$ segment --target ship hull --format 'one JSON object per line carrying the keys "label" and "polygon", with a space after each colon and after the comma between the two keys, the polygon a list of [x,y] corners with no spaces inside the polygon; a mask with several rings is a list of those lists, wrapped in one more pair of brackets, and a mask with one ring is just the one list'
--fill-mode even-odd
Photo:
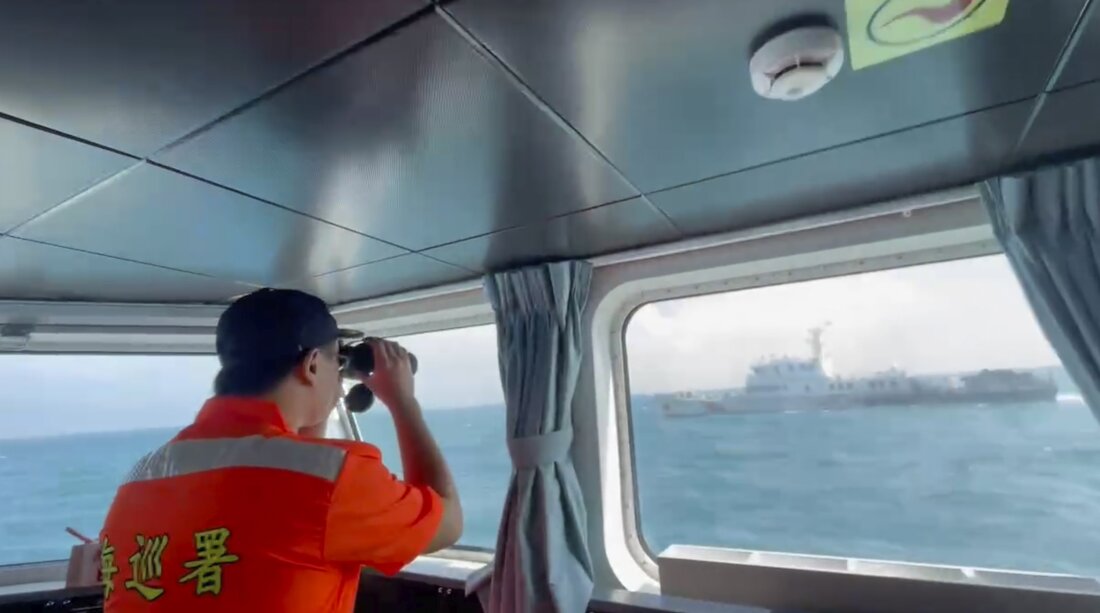
{"label": "ship hull", "polygon": [[666,398],[661,404],[664,415],[674,418],[685,417],[698,417],[712,414],[825,410],[900,406],[973,405],[1056,402],[1057,390],[1054,386],[1022,390],[984,391],[902,392],[885,394],[817,394],[793,395],[771,394],[748,394],[730,395],[720,399],[678,398]]}

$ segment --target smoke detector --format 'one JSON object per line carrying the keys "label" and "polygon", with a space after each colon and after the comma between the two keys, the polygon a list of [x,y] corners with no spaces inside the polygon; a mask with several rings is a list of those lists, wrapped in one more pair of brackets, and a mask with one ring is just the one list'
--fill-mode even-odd
{"label": "smoke detector", "polygon": [[754,91],[766,98],[787,101],[798,100],[816,92],[837,75],[844,62],[843,40],[834,28],[823,26],[795,28],[768,40],[752,55],[749,66]]}

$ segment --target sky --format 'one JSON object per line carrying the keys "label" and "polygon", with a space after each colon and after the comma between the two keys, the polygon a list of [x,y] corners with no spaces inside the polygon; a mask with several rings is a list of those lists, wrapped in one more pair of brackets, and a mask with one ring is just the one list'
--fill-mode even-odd
{"label": "sky", "polygon": [[[106,356],[0,355],[0,439],[69,434],[83,432],[129,430],[159,427],[176,427],[188,424],[211,393],[213,379],[219,368],[216,356]],[[503,403],[496,358],[496,335],[491,325],[397,338],[418,357],[417,396],[426,410]]]}
{"label": "sky", "polygon": [[[1059,363],[1042,335],[1003,255],[654,303],[637,310],[627,327],[626,340],[632,394],[740,386],[750,365],[763,357],[784,355],[808,357],[807,330],[828,322],[824,352],[831,368],[838,375],[860,375],[896,366],[913,373],[941,373],[993,367],[1038,367]],[[214,356],[58,356],[0,355],[0,439],[182,425],[190,422],[209,392],[218,366]],[[416,392],[426,410],[502,403],[493,326],[483,326],[396,338],[420,358]]]}
{"label": "sky", "polygon": [[772,356],[809,357],[808,330],[828,323],[824,337],[825,359],[833,374],[848,376],[869,374],[896,366],[916,375],[971,371],[983,368],[1018,368],[1048,366],[1060,363],[1042,333],[1004,256],[991,256],[648,304],[637,310],[627,328],[626,341],[632,393],[650,393],[695,389],[716,389],[741,386],[752,363]]}

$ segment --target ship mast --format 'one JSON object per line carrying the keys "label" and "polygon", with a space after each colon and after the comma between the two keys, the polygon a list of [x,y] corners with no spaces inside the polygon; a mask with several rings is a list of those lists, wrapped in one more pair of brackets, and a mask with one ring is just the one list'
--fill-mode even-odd
{"label": "ship mast", "polygon": [[831,322],[826,322],[818,326],[814,327],[809,330],[809,337],[808,341],[810,345],[812,359],[816,364],[821,365],[823,358],[823,344],[822,337],[827,328],[831,325]]}

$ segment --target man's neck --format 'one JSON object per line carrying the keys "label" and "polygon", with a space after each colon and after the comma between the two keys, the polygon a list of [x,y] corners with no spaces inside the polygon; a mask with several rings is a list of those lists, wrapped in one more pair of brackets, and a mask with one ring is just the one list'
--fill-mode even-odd
{"label": "man's neck", "polygon": [[297,405],[292,398],[288,398],[289,394],[277,389],[271,393],[264,396],[263,399],[274,404],[278,409],[287,428],[293,432],[299,432],[306,424],[302,423],[299,411],[294,410]]}

